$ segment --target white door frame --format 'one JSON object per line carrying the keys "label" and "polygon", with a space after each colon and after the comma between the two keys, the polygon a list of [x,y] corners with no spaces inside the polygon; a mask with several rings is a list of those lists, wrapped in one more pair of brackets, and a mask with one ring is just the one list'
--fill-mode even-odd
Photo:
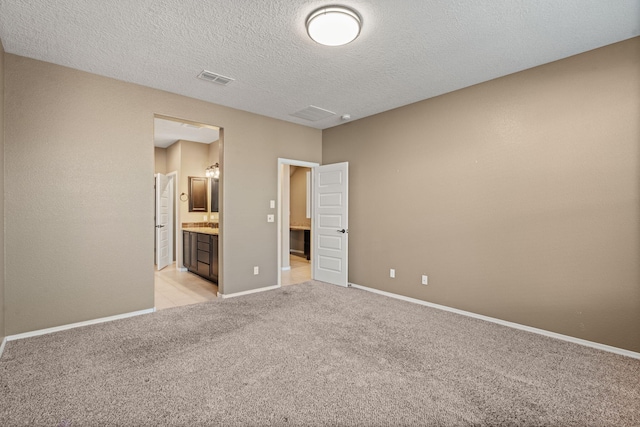
{"label": "white door frame", "polygon": [[[277,282],[277,286],[280,287],[282,278],[282,244],[283,246],[282,237],[283,228],[282,219],[282,208],[281,204],[282,200],[282,183],[283,179],[282,172],[282,165],[298,166],[312,168],[313,168],[321,165],[315,162],[311,162],[282,158],[278,158],[277,170],[278,175],[277,206]],[[311,220],[312,222],[311,227],[313,230],[313,215]],[[311,201],[313,207],[313,198],[311,198],[312,202]]]}

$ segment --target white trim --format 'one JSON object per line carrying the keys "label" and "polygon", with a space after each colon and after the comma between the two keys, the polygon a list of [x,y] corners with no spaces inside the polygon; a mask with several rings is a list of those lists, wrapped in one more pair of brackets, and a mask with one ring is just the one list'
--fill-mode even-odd
{"label": "white trim", "polygon": [[7,340],[7,338],[5,337],[0,345],[0,357],[1,359]]}
{"label": "white trim", "polygon": [[123,319],[140,315],[149,314],[156,311],[155,306],[154,308],[132,312],[106,317],[85,321],[69,324],[34,331],[8,336],[4,339],[7,341],[11,341],[38,336],[61,331],[90,325],[98,324],[111,321]]}
{"label": "white trim", "polygon": [[636,359],[640,359],[640,353],[570,336],[528,326],[466,311],[413,298],[359,285],[353,283],[349,283],[350,287],[413,303],[466,316],[512,328],[521,330],[565,341],[601,350]]}
{"label": "white trim", "polygon": [[224,299],[242,296],[265,291],[273,290],[277,289],[281,287],[280,285],[276,285],[274,286],[270,286],[251,290],[229,294],[222,294],[218,291],[217,296],[222,298]]}
{"label": "white trim", "polygon": [[280,270],[285,271],[289,271],[291,270],[291,266],[287,266],[289,267],[282,267],[282,269]]}
{"label": "white trim", "polygon": [[177,267],[177,270],[181,272],[186,272],[189,270],[185,267]]}

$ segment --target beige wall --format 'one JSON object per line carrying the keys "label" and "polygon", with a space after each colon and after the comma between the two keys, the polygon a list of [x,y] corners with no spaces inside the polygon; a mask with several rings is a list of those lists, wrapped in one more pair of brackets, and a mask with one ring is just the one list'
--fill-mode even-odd
{"label": "beige wall", "polygon": [[167,174],[167,149],[159,147],[154,147],[154,157],[155,173]]}
{"label": "beige wall", "polygon": [[208,152],[208,161],[209,165],[212,165],[216,163],[219,163],[220,159],[219,158],[219,148],[220,144],[219,140],[208,144],[209,149]]}
{"label": "beige wall", "polygon": [[[213,165],[216,163],[220,163],[220,139],[209,144],[209,165]],[[219,223],[219,212],[210,212],[210,220],[213,222]]]}
{"label": "beige wall", "polygon": [[291,211],[290,222],[293,225],[305,225],[310,226],[311,222],[311,219],[306,217],[307,186],[306,173],[310,171],[310,168],[302,167],[296,167],[295,171],[290,178],[290,213]]}
{"label": "beige wall", "polygon": [[[188,181],[188,177],[205,177],[205,170],[210,164],[208,159],[209,155],[209,145],[190,141],[181,140],[174,144],[179,144],[181,155],[181,160],[179,172],[179,179],[178,194],[184,193],[189,195]],[[205,215],[208,221],[208,212],[189,212],[189,205],[188,201],[180,201],[179,209],[180,215],[180,222],[203,222]]]}
{"label": "beige wall", "polygon": [[[640,351],[640,192],[640,37],[323,131],[323,163],[350,161],[350,282],[634,351]],[[420,285],[421,274],[429,275],[429,286]],[[389,268],[396,268],[396,279],[389,279]]]}
{"label": "beige wall", "polygon": [[4,64],[5,52],[0,39],[0,189],[2,189],[3,197],[0,197],[0,224],[3,225],[0,229],[0,344],[6,335],[5,330],[5,315],[4,311],[5,303],[4,291],[5,285],[5,269],[4,256],[5,252],[4,237],[5,232],[4,230],[4,70],[5,66]]}
{"label": "beige wall", "polygon": [[[306,217],[307,182],[306,177],[306,173],[312,169],[304,167],[295,167],[295,171],[290,175],[290,225],[311,226],[311,219]],[[290,231],[290,249],[300,252],[304,252],[304,231]]]}
{"label": "beige wall", "polygon": [[[5,326],[8,335],[153,307],[153,195],[150,184],[154,171],[153,120],[156,114],[224,127],[223,177],[222,270],[221,290],[225,295],[277,284],[276,223],[266,223],[270,200],[277,196],[277,157],[317,162],[321,161],[321,131],[67,68],[8,54],[5,58],[5,195],[6,247]],[[252,275],[254,265],[260,265],[260,276]]]}
{"label": "beige wall", "polygon": [[180,150],[180,144],[175,143],[167,147],[166,167],[167,173],[178,172],[180,168],[181,161]]}

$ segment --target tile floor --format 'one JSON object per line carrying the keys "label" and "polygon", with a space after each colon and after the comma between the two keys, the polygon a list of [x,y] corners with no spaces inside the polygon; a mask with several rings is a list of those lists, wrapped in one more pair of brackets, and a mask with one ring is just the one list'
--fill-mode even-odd
{"label": "tile floor", "polygon": [[[177,271],[174,263],[160,271],[155,271],[155,306],[157,310],[208,301],[216,298],[218,289],[217,285],[201,278],[193,273]],[[311,280],[311,264],[303,257],[291,255],[290,260],[291,270],[282,272],[282,285],[285,286],[300,283]]]}
{"label": "tile floor", "polygon": [[188,272],[182,272],[176,269],[175,262],[160,271],[155,271],[155,306],[157,310],[208,301],[216,298],[218,289],[217,285],[200,277],[195,274]]}
{"label": "tile floor", "polygon": [[303,257],[294,255],[290,255],[290,260],[291,270],[282,271],[281,284],[283,286],[301,283],[306,281],[311,280],[311,266],[310,261],[308,261]]}

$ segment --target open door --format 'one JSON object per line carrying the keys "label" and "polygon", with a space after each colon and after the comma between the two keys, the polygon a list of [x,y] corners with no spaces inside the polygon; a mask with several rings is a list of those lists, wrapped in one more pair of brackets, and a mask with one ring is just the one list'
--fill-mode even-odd
{"label": "open door", "polygon": [[341,286],[348,286],[348,162],[320,166],[313,168],[314,207],[313,236],[313,279]]}
{"label": "open door", "polygon": [[173,180],[163,174],[158,173],[156,176],[156,211],[155,215],[156,219],[156,258],[157,270],[161,270],[165,267],[172,263],[173,233],[172,234],[173,224],[172,206],[171,203],[173,194]]}

